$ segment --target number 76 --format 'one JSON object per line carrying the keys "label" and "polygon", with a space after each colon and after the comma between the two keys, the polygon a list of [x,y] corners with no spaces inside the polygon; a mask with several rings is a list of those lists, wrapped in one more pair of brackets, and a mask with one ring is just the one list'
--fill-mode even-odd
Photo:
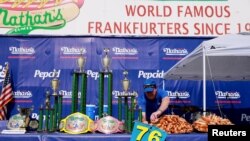
{"label": "number 76", "polygon": [[[155,130],[151,131],[148,137],[148,141],[160,141],[160,139],[162,136],[161,132],[157,131],[158,130]],[[149,129],[146,127],[139,125],[138,124],[136,128],[139,130],[141,130],[141,131],[138,135],[136,139],[136,141],[141,141],[141,140],[145,134],[147,134],[148,131],[149,133]]]}

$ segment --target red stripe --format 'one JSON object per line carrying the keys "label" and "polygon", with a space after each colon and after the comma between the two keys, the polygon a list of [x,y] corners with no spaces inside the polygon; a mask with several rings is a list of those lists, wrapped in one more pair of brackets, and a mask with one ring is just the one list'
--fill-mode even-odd
{"label": "red stripe", "polygon": [[32,103],[32,100],[18,100],[16,99],[10,102],[19,103]]}
{"label": "red stripe", "polygon": [[2,101],[4,102],[0,104],[0,107],[2,107],[8,104],[8,102],[9,102],[14,98],[12,97],[8,97],[8,100],[6,97],[5,101]]}
{"label": "red stripe", "polygon": [[9,103],[9,100],[13,98],[12,94],[11,93],[7,95],[2,99],[1,98],[0,107],[1,107],[5,105],[7,100]]}
{"label": "red stripe", "polygon": [[3,99],[7,96],[11,94],[12,94],[12,90],[10,89],[6,90],[3,94],[2,92],[2,98],[0,99]]}
{"label": "red stripe", "polygon": [[12,91],[12,87],[10,81],[10,74],[8,73],[8,69],[7,67],[6,74],[6,75],[4,79],[2,90],[0,97],[0,118],[1,120],[5,120],[6,118],[7,110],[7,106],[6,106],[13,98]]}
{"label": "red stripe", "polygon": [[5,88],[3,88],[2,93],[0,97],[0,108],[4,106],[9,102],[11,101],[13,97],[12,92],[11,84],[8,84],[8,86],[7,84]]}
{"label": "red stripe", "polygon": [[17,58],[24,59],[31,58],[32,59],[36,57],[32,56],[8,56],[8,58],[12,58],[16,59]]}
{"label": "red stripe", "polygon": [[9,95],[5,95],[5,96],[2,100],[0,104],[1,105],[3,103],[5,103],[5,101],[11,98],[12,98],[12,94],[7,94]]}
{"label": "red stripe", "polygon": [[134,60],[138,59],[138,57],[134,57],[124,56],[114,56],[116,57],[112,57],[112,59],[136,59]]}
{"label": "red stripe", "polygon": [[181,60],[183,58],[181,57],[164,57],[161,59],[166,60]]}
{"label": "red stripe", "polygon": [[3,93],[1,95],[0,99],[0,103],[1,103],[7,98],[5,97],[12,96],[12,90],[10,89],[8,90],[7,90]]}
{"label": "red stripe", "polygon": [[11,84],[7,84],[2,90],[2,93],[4,93],[9,89],[11,89]]}
{"label": "red stripe", "polygon": [[75,59],[79,57],[77,56],[60,56],[60,58],[65,59]]}
{"label": "red stripe", "polygon": [[6,118],[7,109],[5,105],[4,107],[0,108],[0,118],[1,120],[5,120]]}

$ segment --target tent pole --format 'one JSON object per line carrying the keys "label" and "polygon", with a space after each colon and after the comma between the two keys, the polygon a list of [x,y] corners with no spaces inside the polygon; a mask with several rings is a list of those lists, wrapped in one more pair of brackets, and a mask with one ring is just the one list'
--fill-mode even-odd
{"label": "tent pole", "polygon": [[206,62],[205,58],[206,60],[205,46],[203,46],[203,55],[202,53],[203,57],[203,116],[207,115],[206,114]]}

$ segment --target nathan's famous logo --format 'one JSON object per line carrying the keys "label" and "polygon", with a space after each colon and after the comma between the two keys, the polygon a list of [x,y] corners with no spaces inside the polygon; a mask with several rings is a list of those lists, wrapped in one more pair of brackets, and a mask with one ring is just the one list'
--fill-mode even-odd
{"label": "nathan's famous logo", "polygon": [[61,47],[61,49],[60,49],[63,55],[68,55],[81,54],[79,55],[83,54],[86,54],[87,52],[88,51],[84,48],[70,47],[63,46],[65,47]]}
{"label": "nathan's famous logo", "polygon": [[32,31],[36,29],[41,29],[54,30],[62,28],[67,24],[65,23],[75,19],[79,14],[80,10],[85,0],[0,0],[0,28],[13,28],[6,34],[28,34]]}
{"label": "nathan's famous logo", "polygon": [[171,91],[167,91],[167,93],[170,98],[174,98],[178,99],[178,98],[182,99],[186,99],[190,97],[190,95],[188,91],[173,91],[175,92]]}
{"label": "nathan's famous logo", "polygon": [[138,54],[138,50],[135,48],[127,48],[113,47],[112,50],[114,53],[114,54],[119,55],[134,55]]}
{"label": "nathan's famous logo", "polygon": [[[63,99],[67,99],[72,98],[72,91],[62,90],[61,91],[60,89],[59,94],[63,96]],[[79,90],[78,92],[78,98],[82,97],[81,96],[81,92]]]}
{"label": "nathan's famous logo", "polygon": [[33,96],[31,91],[23,91],[19,90],[14,92],[14,97],[17,98],[31,98]]}
{"label": "nathan's famous logo", "polygon": [[239,99],[240,97],[240,93],[236,91],[231,92],[229,91],[215,91],[215,95],[216,95],[218,99]]}
{"label": "nathan's famous logo", "polygon": [[170,48],[163,48],[163,53],[164,51],[165,55],[187,55],[188,53],[187,49],[183,48],[172,48],[174,49]]}

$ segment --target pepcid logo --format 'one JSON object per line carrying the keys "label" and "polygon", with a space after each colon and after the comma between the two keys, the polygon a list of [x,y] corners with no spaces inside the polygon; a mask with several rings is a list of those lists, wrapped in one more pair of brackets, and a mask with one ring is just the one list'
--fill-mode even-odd
{"label": "pepcid logo", "polygon": [[7,0],[0,3],[0,11],[1,15],[0,20],[0,28],[12,28],[6,34],[28,34],[32,31],[37,29],[44,30],[42,29],[50,30],[54,30],[63,28],[66,24],[66,23],[75,19],[79,16],[80,10],[85,0],[76,0],[78,1],[70,0],[60,0],[50,1],[46,0],[38,1],[30,1],[26,0],[21,2],[17,2],[16,0]]}
{"label": "pepcid logo", "polygon": [[61,54],[64,55],[75,55],[86,54],[87,52],[88,51],[84,48],[69,47],[61,47],[60,51],[61,49]]}
{"label": "pepcid logo", "polygon": [[112,50],[113,51],[115,55],[137,55],[138,54],[138,50],[135,48],[125,48],[113,47]]}
{"label": "pepcid logo", "polygon": [[240,93],[238,92],[234,92],[224,91],[226,92],[220,91],[215,91],[215,95],[216,95],[218,99],[239,99],[240,97]]}
{"label": "pepcid logo", "polygon": [[171,91],[167,91],[168,96],[171,98],[173,98],[178,99],[178,98],[182,99],[186,99],[190,97],[190,96],[189,92],[185,91],[177,91],[173,92]]}
{"label": "pepcid logo", "polygon": [[55,68],[53,71],[49,72],[44,72],[40,70],[35,70],[34,77],[35,79],[37,77],[42,79],[43,80],[46,78],[52,78],[56,77],[59,78],[60,76],[60,74],[61,70],[57,70],[56,72]]}
{"label": "pepcid logo", "polygon": [[14,98],[27,98],[25,99],[30,98],[32,97],[32,95],[31,91],[23,91],[17,90],[19,91],[15,91],[14,94]]}
{"label": "pepcid logo", "polygon": [[140,70],[138,74],[138,78],[147,78],[145,79],[154,78],[163,78],[164,73],[163,69],[162,71],[158,70],[155,72],[146,72],[142,70]]}
{"label": "pepcid logo", "polygon": [[183,56],[188,54],[188,53],[187,49],[183,48],[163,48],[163,53],[164,51],[165,55],[169,56],[172,55],[170,56],[175,55]]}
{"label": "pepcid logo", "polygon": [[243,113],[241,115],[241,121],[244,122],[250,122],[250,115]]}
{"label": "pepcid logo", "polygon": [[10,46],[12,47],[9,47],[10,54],[15,55],[34,55],[35,53],[35,49],[31,47],[16,47]]}
{"label": "pepcid logo", "polygon": [[[87,77],[90,77],[94,79],[95,80],[97,80],[99,77],[99,72],[94,71],[90,70],[87,70],[86,73],[87,73]],[[107,76],[109,75],[104,75],[105,78],[109,77]]]}
{"label": "pepcid logo", "polygon": [[99,72],[95,72],[91,70],[87,70],[86,72],[89,77],[90,75],[90,77],[95,79],[93,80],[97,80],[99,77]]}

